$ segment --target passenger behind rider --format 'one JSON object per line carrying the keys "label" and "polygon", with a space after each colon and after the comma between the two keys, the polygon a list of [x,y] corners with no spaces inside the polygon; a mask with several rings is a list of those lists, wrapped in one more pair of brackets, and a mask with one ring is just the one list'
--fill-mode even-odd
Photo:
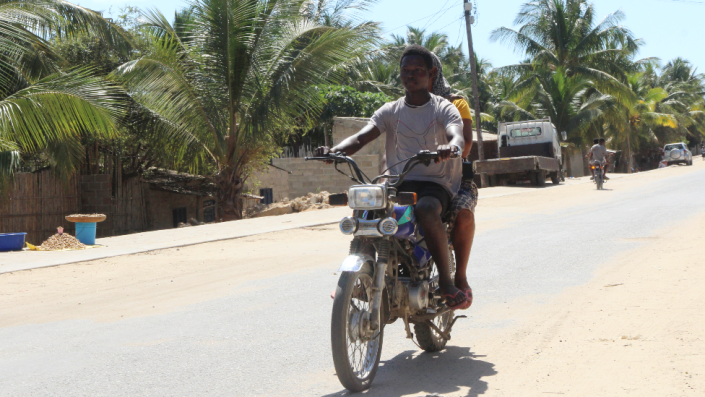
{"label": "passenger behind rider", "polygon": [[[604,180],[610,180],[606,175],[609,164],[607,158],[608,153],[605,144],[605,140],[601,138],[595,138],[593,141],[594,145],[593,145],[587,155],[590,164],[593,165],[603,161],[604,165],[603,170]],[[592,174],[590,180],[594,180],[595,174],[595,169],[591,168]]]}
{"label": "passenger behind rider", "polygon": [[438,151],[440,159],[427,167],[420,165],[414,168],[398,188],[400,192],[417,192],[415,216],[424,233],[426,244],[438,269],[441,294],[451,309],[466,309],[470,305],[465,292],[456,287],[451,276],[448,241],[442,217],[450,207],[453,198],[460,188],[462,169],[461,159],[450,159],[452,151],[459,154],[465,146],[462,119],[457,109],[449,102],[429,92],[429,83],[433,81],[438,71],[433,65],[433,54],[422,46],[410,45],[403,51],[400,61],[400,78],[405,90],[405,96],[396,101],[385,104],[375,112],[369,123],[356,134],[344,140],[333,148],[323,147],[316,148],[316,156],[323,156],[331,152],[342,152],[350,156],[385,132],[385,155],[392,174],[400,174],[405,162],[394,164],[414,155],[421,150]]}
{"label": "passenger behind rider", "polygon": [[[467,277],[467,269],[475,232],[475,223],[474,212],[478,199],[478,189],[472,179],[464,176],[462,180],[460,189],[453,199],[447,219],[449,226],[450,237],[455,253],[456,266],[455,286],[465,292],[470,305],[473,299],[472,290],[469,285]],[[450,101],[459,110],[463,123],[463,133],[465,144],[462,155],[463,159],[468,157],[473,144],[473,134],[472,130],[473,122],[469,104],[463,97],[452,94],[450,85],[443,76],[441,60],[434,54],[434,66],[438,71],[435,78],[429,85],[429,91]]]}

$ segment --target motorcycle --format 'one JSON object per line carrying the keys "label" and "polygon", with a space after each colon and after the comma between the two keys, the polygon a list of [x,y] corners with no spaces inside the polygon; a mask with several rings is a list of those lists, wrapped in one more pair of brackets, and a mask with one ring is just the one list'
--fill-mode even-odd
{"label": "motorcycle", "polygon": [[591,169],[593,170],[594,178],[594,183],[596,184],[597,190],[602,190],[605,181],[604,176],[604,171],[605,161],[593,161],[591,165]]}
{"label": "motorcycle", "polygon": [[[339,224],[340,232],[353,236],[348,257],[342,263],[339,269],[341,273],[335,293],[331,322],[331,340],[333,360],[337,375],[343,387],[356,392],[369,389],[377,371],[381,355],[385,326],[402,319],[408,340],[416,338],[417,345],[426,352],[442,351],[450,337],[451,329],[457,320],[467,316],[455,316],[442,297],[438,282],[439,278],[430,253],[425,245],[423,231],[416,223],[414,212],[416,194],[397,190],[409,172],[420,164],[427,166],[439,156],[436,152],[422,151],[407,160],[400,175],[381,175],[370,180],[351,158],[339,153],[305,159],[334,163],[337,171],[351,178],[357,184],[350,187],[347,193],[330,195],[330,205],[348,205],[353,211],[352,216],[343,218]],[[450,244],[451,275],[455,275],[455,265]],[[347,165],[349,174],[339,170],[341,164]],[[412,334],[411,323],[415,327]]]}

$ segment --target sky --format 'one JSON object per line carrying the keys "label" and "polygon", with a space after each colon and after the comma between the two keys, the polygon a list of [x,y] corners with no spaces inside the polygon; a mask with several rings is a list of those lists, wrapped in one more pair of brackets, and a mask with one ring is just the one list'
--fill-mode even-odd
{"label": "sky", "polygon": [[[679,56],[689,60],[701,73],[705,71],[705,0],[594,0],[598,20],[611,13],[621,9],[626,15],[626,19],[621,23],[633,32],[634,36],[645,41],[638,57],[658,57],[663,64]],[[439,31],[447,34],[451,45],[461,44],[467,54],[466,34],[464,27],[462,0],[380,0],[367,14],[367,19],[381,22],[386,36],[405,34],[407,25],[424,28],[429,32]],[[490,41],[491,31],[501,26],[513,28],[513,21],[521,6],[526,0],[473,0],[477,12],[473,35],[475,50],[479,57],[489,60],[494,68],[519,62],[523,57],[504,45]],[[173,16],[175,10],[185,6],[188,2],[180,0],[73,0],[82,6],[96,10],[116,14],[121,6],[130,5],[142,8],[157,8],[168,16]]]}

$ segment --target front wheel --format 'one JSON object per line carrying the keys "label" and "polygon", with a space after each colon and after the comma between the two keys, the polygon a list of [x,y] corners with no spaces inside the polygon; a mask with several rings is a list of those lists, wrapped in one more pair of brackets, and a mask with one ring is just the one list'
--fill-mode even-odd
{"label": "front wheel", "polygon": [[363,391],[369,388],[376,374],[380,361],[383,339],[383,324],[380,324],[380,329],[373,331],[369,331],[369,318],[371,311],[373,276],[373,269],[371,264],[367,262],[358,273],[343,272],[339,280],[333,305],[331,327],[332,354],[337,376],[344,387],[355,392]]}

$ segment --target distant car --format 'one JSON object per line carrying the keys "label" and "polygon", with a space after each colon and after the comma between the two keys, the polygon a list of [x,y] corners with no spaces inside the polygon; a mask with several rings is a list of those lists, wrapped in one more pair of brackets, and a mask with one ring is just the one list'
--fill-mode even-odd
{"label": "distant car", "polygon": [[663,161],[666,161],[668,165],[682,163],[688,165],[692,165],[692,152],[688,149],[686,144],[681,142],[682,143],[677,143],[669,144],[665,145],[664,150]]}

